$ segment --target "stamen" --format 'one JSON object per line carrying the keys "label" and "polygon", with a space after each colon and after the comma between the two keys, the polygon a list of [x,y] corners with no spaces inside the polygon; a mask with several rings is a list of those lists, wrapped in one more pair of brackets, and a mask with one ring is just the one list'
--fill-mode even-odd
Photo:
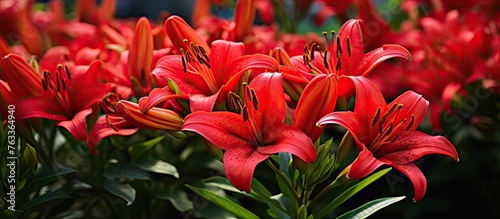
{"label": "stamen", "polygon": [[348,35],[347,40],[347,44],[348,56],[351,57],[351,48],[350,39]]}
{"label": "stamen", "polygon": [[249,119],[249,115],[247,106],[245,106],[247,105],[243,106],[242,112],[243,120],[246,121]]}
{"label": "stamen", "polygon": [[330,44],[331,45],[327,36],[327,32],[325,31],[323,31],[322,34],[324,37],[327,44],[327,47],[330,48]]}
{"label": "stamen", "polygon": [[60,92],[61,91],[60,86],[59,78],[59,74],[56,72],[56,82],[57,92]]}
{"label": "stamen", "polygon": [[324,65],[326,69],[329,69],[329,64],[327,59],[328,51],[327,49],[324,53],[323,62],[324,60]]}
{"label": "stamen", "polygon": [[315,56],[315,48],[316,46],[314,42],[311,46],[311,60],[314,60]]}
{"label": "stamen", "polygon": [[62,86],[63,86],[63,90],[66,90],[66,84],[64,80],[61,80]]}
{"label": "stamen", "polygon": [[393,126],[393,122],[391,122],[390,121],[389,126],[385,134],[386,135],[390,134],[392,132]]}
{"label": "stamen", "polygon": [[395,138],[390,141],[392,143],[398,139],[396,138],[400,137],[397,135],[394,137]]}
{"label": "stamen", "polygon": [[258,106],[259,102],[258,104],[258,99],[257,97],[254,89],[250,89],[252,98],[252,100],[254,107],[255,110],[258,110]]}
{"label": "stamen", "polygon": [[63,66],[65,67],[65,69],[67,76],[69,80],[73,80],[71,79],[71,75],[69,69],[67,65]]}
{"label": "stamen", "polygon": [[395,108],[397,104],[398,103],[394,103],[389,110],[385,113],[380,122],[383,123],[384,123],[389,114],[391,114]]}
{"label": "stamen", "polygon": [[185,61],[184,56],[181,56],[181,57],[183,68],[184,73],[188,72],[187,71],[187,67]]}
{"label": "stamen", "polygon": [[42,79],[42,82],[43,90],[46,91],[48,90],[47,83],[45,79]]}
{"label": "stamen", "polygon": [[407,131],[413,126],[415,118],[414,114],[412,114],[411,117],[411,119],[406,129],[405,130]]}
{"label": "stamen", "polygon": [[342,54],[342,49],[341,45],[340,38],[341,37],[337,36],[337,52],[336,50],[337,54],[337,58],[341,58]]}
{"label": "stamen", "polygon": [[236,111],[236,104],[234,98],[231,91],[230,93],[229,91],[228,96],[228,100],[229,110],[232,111]]}
{"label": "stamen", "polygon": [[376,112],[375,116],[372,122],[372,127],[374,127],[378,120],[380,115],[381,109],[380,107],[379,107]]}
{"label": "stamen", "polygon": [[338,58],[337,59],[336,71],[340,71],[341,69],[341,62],[340,57]]}

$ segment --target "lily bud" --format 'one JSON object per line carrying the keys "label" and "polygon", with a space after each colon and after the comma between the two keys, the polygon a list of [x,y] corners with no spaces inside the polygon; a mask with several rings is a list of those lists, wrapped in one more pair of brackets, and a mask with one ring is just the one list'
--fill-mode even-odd
{"label": "lily bud", "polygon": [[233,30],[234,38],[233,40],[241,42],[250,32],[253,26],[253,22],[255,17],[255,0],[238,0],[235,7],[234,20],[235,25]]}
{"label": "lily bud", "polygon": [[211,51],[210,47],[208,45],[198,34],[191,26],[184,21],[181,17],[173,15],[168,18],[165,22],[164,28],[168,36],[176,48],[180,51],[181,47],[185,50],[189,50],[189,44],[186,44],[184,40],[187,39],[188,42],[192,42],[196,45],[200,45],[205,51],[208,56]]}
{"label": "lily bud", "polygon": [[142,128],[154,130],[179,131],[183,123],[183,119],[175,112],[171,110],[155,107],[150,109],[146,115],[139,109],[139,105],[135,103],[129,101],[121,100],[116,105],[116,112],[126,120],[136,126]]}
{"label": "lily bud", "polygon": [[354,139],[351,133],[350,132],[346,132],[342,140],[337,149],[335,162],[335,166],[337,167],[341,165],[342,163],[346,158],[349,153],[352,146],[354,142]]}
{"label": "lily bud", "polygon": [[79,0],[77,6],[77,13],[79,20],[80,21],[90,23],[92,15],[96,7],[96,1],[94,0]]}
{"label": "lily bud", "polygon": [[200,20],[211,15],[211,7],[210,9],[211,4],[211,0],[196,0],[193,8],[191,20],[193,24],[194,27],[198,27],[200,24]]}
{"label": "lily bud", "polygon": [[352,165],[348,165],[337,177],[334,182],[336,182],[340,184],[340,185],[344,185],[352,181],[348,176],[348,174],[350,170]]}
{"label": "lily bud", "polygon": [[100,15],[101,17],[99,18],[109,20],[113,18],[114,13],[116,5],[116,0],[102,0],[99,9]]}
{"label": "lily bud", "polygon": [[299,100],[295,113],[294,122],[294,126],[302,130],[305,134],[309,136],[314,143],[319,138],[325,127],[317,127],[316,122],[321,118],[327,114],[334,111],[338,92],[338,83],[336,78],[334,75],[326,74],[321,74],[313,78],[305,88]]}
{"label": "lily bud", "polygon": [[13,94],[20,98],[24,99],[33,96],[38,95],[43,93],[43,89],[40,85],[42,80],[42,76],[22,57],[16,54],[11,53],[10,55],[4,56],[1,62],[2,73],[7,83],[8,83]]}
{"label": "lily bud", "polygon": [[134,90],[142,90],[142,87],[148,87],[150,83],[147,75],[150,71],[153,57],[153,39],[151,27],[149,22],[147,18],[143,17],[138,20],[136,26],[134,36],[130,45],[128,57],[128,74],[131,79],[135,78],[139,83],[140,88],[134,88]]}

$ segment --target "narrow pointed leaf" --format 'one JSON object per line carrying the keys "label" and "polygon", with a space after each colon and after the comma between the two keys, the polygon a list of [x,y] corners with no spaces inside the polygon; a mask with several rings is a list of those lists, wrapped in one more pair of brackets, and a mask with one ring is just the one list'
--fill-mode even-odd
{"label": "narrow pointed leaf", "polygon": [[258,219],[259,217],[253,213],[239,205],[228,199],[220,196],[208,190],[200,188],[196,188],[188,185],[185,186],[187,187],[193,191],[207,200],[228,211],[232,213],[238,217],[238,218],[253,219]]}
{"label": "narrow pointed leaf", "polygon": [[377,172],[373,174],[362,180],[355,185],[351,187],[338,196],[331,202],[319,212],[315,218],[321,218],[334,209],[339,206],[355,194],[376,180],[384,175],[392,169],[391,167],[384,169]]}
{"label": "narrow pointed leaf", "polygon": [[336,218],[339,219],[350,219],[352,218],[361,219],[365,218],[378,211],[392,204],[402,200],[406,197],[405,196],[401,196],[399,197],[390,197],[377,199],[369,202],[359,207],[340,216]]}

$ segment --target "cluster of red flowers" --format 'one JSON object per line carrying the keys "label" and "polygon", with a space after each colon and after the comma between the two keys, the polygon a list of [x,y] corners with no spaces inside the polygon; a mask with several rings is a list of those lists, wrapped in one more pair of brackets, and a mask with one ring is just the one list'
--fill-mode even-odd
{"label": "cluster of red flowers", "polygon": [[[111,19],[115,1],[103,0],[99,7],[91,0],[78,1],[76,17],[67,21],[62,1],[52,0],[47,11],[30,12],[32,1],[0,1],[0,30],[5,38],[0,38],[1,71],[0,84],[2,111],[11,103],[17,106],[16,117],[24,122],[17,128],[26,138],[42,131],[36,118],[52,120],[69,131],[77,141],[86,141],[90,151],[96,153],[94,148],[100,140],[112,135],[132,135],[139,129],[164,130],[181,139],[192,131],[203,136],[214,155],[224,150],[222,159],[227,177],[236,188],[249,192],[252,175],[257,164],[279,152],[286,152],[309,164],[317,158],[314,142],[318,141],[327,124],[337,124],[346,128],[355,139],[358,157],[347,169],[349,179],[364,178],[385,163],[407,175],[415,187],[415,200],[421,200],[426,190],[426,178],[413,162],[426,154],[443,154],[458,161],[458,155],[453,145],[444,137],[432,136],[416,130],[426,115],[431,99],[431,110],[448,107],[453,95],[466,84],[479,79],[490,86],[498,88],[500,55],[498,29],[500,18],[492,21],[486,17],[458,10],[426,17],[407,25],[399,32],[391,32],[381,18],[376,16],[369,1],[358,0],[360,19],[374,19],[386,31],[364,43],[362,30],[370,27],[356,19],[347,20],[337,32],[323,33],[326,44],[321,43],[322,38],[315,34],[305,35],[279,33],[276,25],[252,26],[257,7],[264,21],[272,22],[273,14],[269,12],[268,1],[238,0],[233,21],[226,20],[210,15],[210,1],[198,0],[192,27],[179,17],[172,15],[153,25],[145,17],[134,22]],[[386,63],[378,69],[403,74],[405,84],[399,84],[398,76],[389,76],[384,79],[374,78],[378,86],[367,77],[375,68],[390,58],[414,59],[409,63]],[[386,91],[388,86],[380,83],[388,80],[391,87],[412,88],[387,104],[380,89]],[[335,5],[334,9],[320,12],[322,16],[343,9],[344,5]],[[349,101],[355,95],[354,111],[349,111]],[[298,7],[304,13],[312,1],[303,1],[309,3]],[[418,10],[407,2],[408,11]]]}

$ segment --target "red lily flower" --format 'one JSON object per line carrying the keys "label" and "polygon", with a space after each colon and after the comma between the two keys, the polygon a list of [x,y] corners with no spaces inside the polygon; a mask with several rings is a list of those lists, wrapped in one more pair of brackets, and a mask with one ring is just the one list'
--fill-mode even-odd
{"label": "red lily flower", "polygon": [[[262,54],[244,55],[245,45],[241,43],[218,40],[212,43],[211,53],[207,54],[207,49],[200,45],[190,42],[185,45],[186,50],[181,48],[182,56],[167,56],[159,60],[157,65],[152,74],[156,77],[156,82],[159,87],[167,86],[168,79],[173,80],[177,85],[182,93],[189,96],[190,100],[190,107],[192,112],[199,110],[212,111],[216,102],[223,102],[227,96],[228,92],[234,90],[242,74],[253,69],[265,69],[277,71],[279,65],[276,60],[271,57]],[[150,99],[159,99],[154,97]]]}
{"label": "red lily flower", "polygon": [[64,127],[74,136],[76,140],[80,141],[86,139],[86,127],[85,118],[92,112],[91,105],[104,96],[110,89],[110,84],[99,84],[98,77],[104,63],[100,61],[93,61],[90,66],[76,66],[70,70],[69,68],[58,65],[57,71],[51,73],[45,70],[44,76],[39,87],[43,87],[44,92],[30,98],[23,100],[18,103],[18,108],[16,111],[18,119],[33,118],[44,118],[57,121],[56,125]]}
{"label": "red lily flower", "polygon": [[244,94],[243,101],[233,92],[233,106],[239,106],[241,110],[241,115],[231,112],[209,112],[197,111],[187,116],[181,130],[196,132],[213,144],[225,151],[223,158],[225,172],[229,181],[237,188],[250,193],[251,181],[255,166],[266,159],[271,155],[280,152],[288,152],[298,157],[307,163],[313,162],[316,156],[316,152],[311,140],[300,130],[284,123],[286,107],[281,74],[277,73],[263,73],[258,76],[248,85],[244,84]]}
{"label": "red lily flower", "polygon": [[338,75],[366,76],[376,67],[385,60],[396,57],[404,58],[410,61],[411,55],[403,46],[388,44],[369,52],[365,54],[364,49],[361,29],[360,24],[361,20],[351,19],[344,23],[340,29],[336,37],[334,37],[335,32],[332,30],[332,41],[330,42],[325,31],[323,34],[327,42],[327,50],[320,60],[314,61],[315,53],[315,44],[311,48],[307,47],[304,54],[304,64],[310,68],[313,75],[320,73],[332,73]]}
{"label": "red lily flower", "polygon": [[19,40],[30,54],[41,55],[43,49],[42,44],[42,40],[37,30],[33,24],[30,19],[30,11],[35,1],[29,0],[20,0],[18,1],[0,1],[0,23],[2,24],[2,28],[0,28],[0,34],[5,34],[6,37],[10,38],[14,38],[15,40]]}
{"label": "red lily flower", "polygon": [[126,120],[122,116],[118,115],[115,109],[117,104],[120,100],[120,96],[114,93],[108,93],[108,95],[98,102],[105,115],[99,117],[95,123],[89,131],[86,140],[86,144],[89,150],[93,154],[97,154],[95,147],[100,140],[107,137],[115,135],[126,136],[132,135],[137,132],[139,128]]}
{"label": "red lily flower", "polygon": [[397,169],[407,176],[413,184],[415,192],[414,201],[418,201],[424,196],[426,188],[426,180],[424,175],[413,162],[423,156],[429,154],[440,154],[448,156],[458,161],[458,153],[452,144],[445,138],[441,136],[432,136],[416,130],[426,114],[429,104],[422,96],[412,91],[405,92],[390,103],[386,103],[381,93],[373,83],[364,77],[342,77],[339,84],[348,83],[354,84],[356,92],[356,99],[354,112],[341,111],[330,113],[318,121],[318,125],[331,124],[338,124],[344,127],[352,134],[356,141],[356,148],[359,153],[358,157],[352,164],[347,177],[354,179],[360,179],[368,175],[383,164],[389,165]]}

